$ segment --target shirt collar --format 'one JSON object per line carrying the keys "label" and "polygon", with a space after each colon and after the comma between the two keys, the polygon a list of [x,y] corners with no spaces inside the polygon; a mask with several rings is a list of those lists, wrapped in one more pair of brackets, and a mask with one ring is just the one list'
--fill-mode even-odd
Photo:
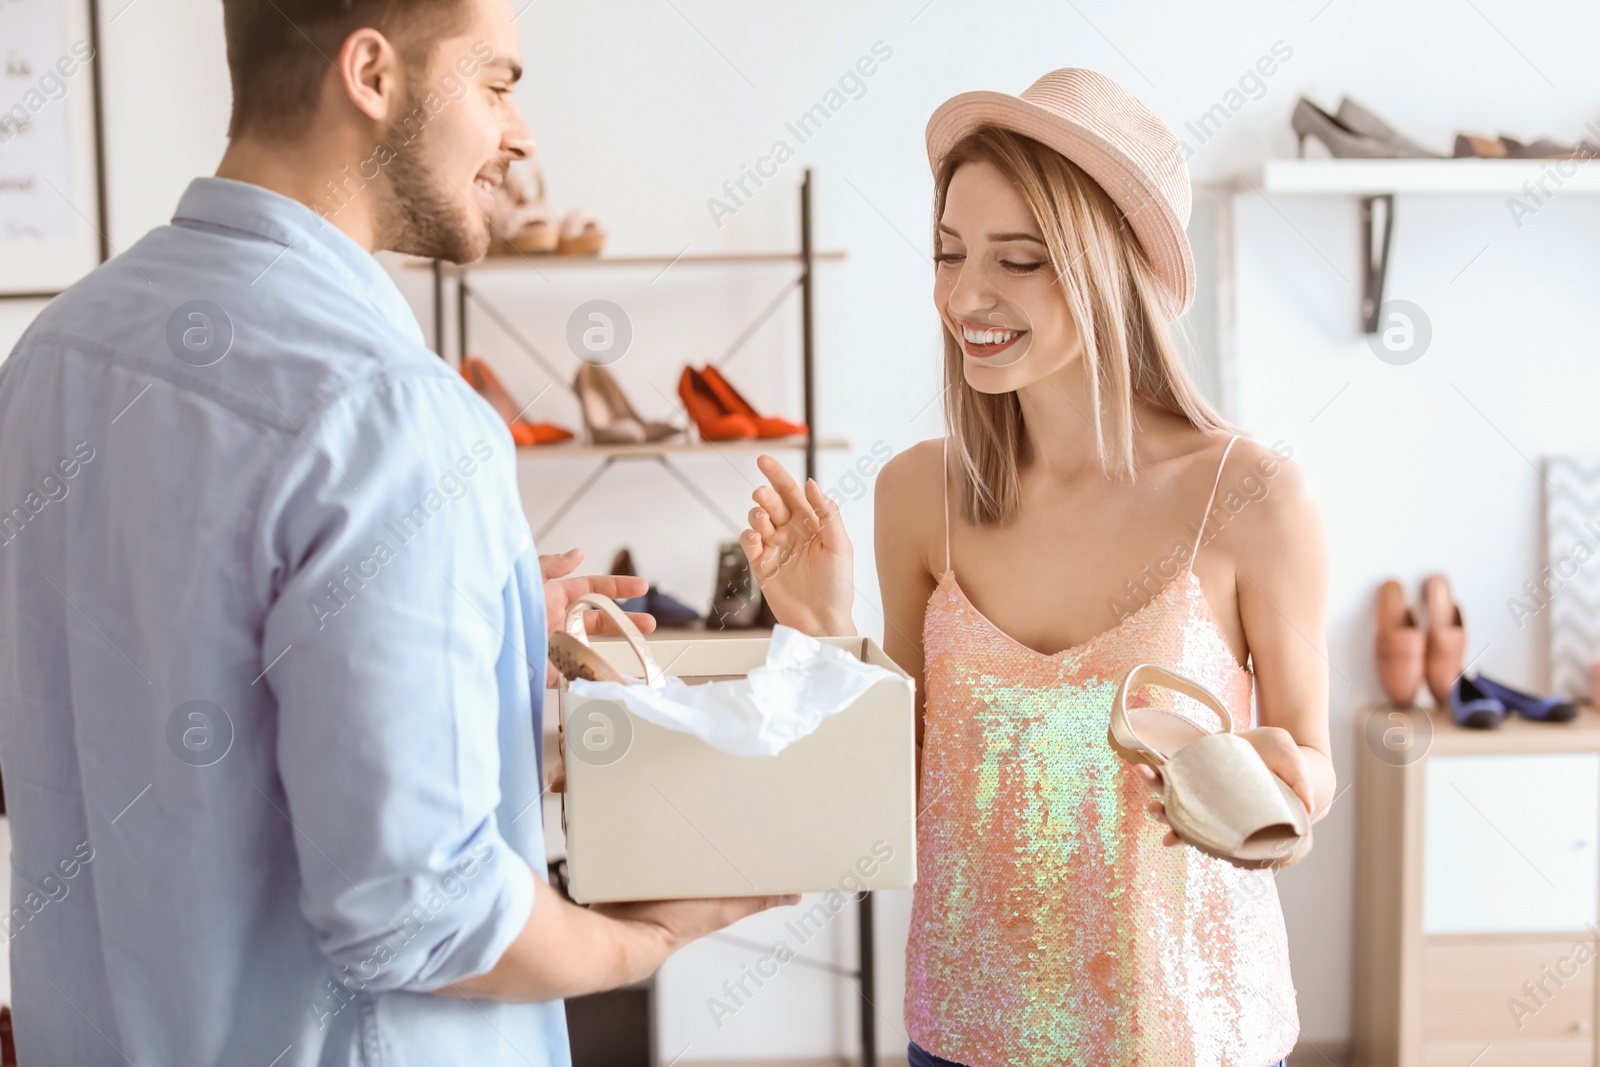
{"label": "shirt collar", "polygon": [[394,283],[377,259],[357,242],[302,203],[255,184],[216,177],[194,178],[178,203],[173,223],[190,222],[236,230],[266,238],[333,270],[395,326],[421,344],[425,343],[419,322]]}

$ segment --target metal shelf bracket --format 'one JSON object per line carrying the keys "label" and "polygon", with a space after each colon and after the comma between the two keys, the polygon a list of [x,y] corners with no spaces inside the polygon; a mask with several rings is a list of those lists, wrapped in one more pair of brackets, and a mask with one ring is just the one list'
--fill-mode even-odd
{"label": "metal shelf bracket", "polygon": [[1360,203],[1363,250],[1363,264],[1362,293],[1360,310],[1363,334],[1375,335],[1380,329],[1380,309],[1383,301],[1390,261],[1394,215],[1394,194],[1364,196]]}

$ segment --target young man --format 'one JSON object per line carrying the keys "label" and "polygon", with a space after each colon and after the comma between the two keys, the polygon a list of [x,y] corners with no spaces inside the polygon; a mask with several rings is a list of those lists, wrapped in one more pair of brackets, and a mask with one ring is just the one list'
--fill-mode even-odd
{"label": "young man", "polygon": [[773,898],[580,908],[564,903],[544,881],[539,736],[547,628],[581,592],[642,593],[626,579],[564,579],[576,556],[536,558],[517,493],[508,429],[424,343],[416,320],[370,253],[383,248],[467,262],[487,250],[492,189],[533,143],[511,97],[520,69],[510,0],[223,0],[235,102],[230,146],[216,176],[192,183],[169,226],[156,230],[47,307],[0,370],[0,746],[13,834],[13,911],[7,919],[20,1061],[28,1064],[557,1065],[569,1062],[560,998],[640,980],[685,942],[776,902]]}

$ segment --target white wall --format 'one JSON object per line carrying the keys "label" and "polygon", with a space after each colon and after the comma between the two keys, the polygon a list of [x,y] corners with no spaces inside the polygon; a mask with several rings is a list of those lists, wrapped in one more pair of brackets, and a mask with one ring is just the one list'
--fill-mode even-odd
{"label": "white wall", "polygon": [[[816,167],[819,245],[849,250],[848,262],[823,268],[818,300],[821,430],[848,436],[853,448],[822,463],[825,486],[881,439],[897,449],[938,432],[935,328],[926,255],[930,186],[921,139],[926,116],[949,94],[976,86],[1018,91],[1042,71],[1064,65],[1094,66],[1125,83],[1178,129],[1210,108],[1279,40],[1294,54],[1192,161],[1196,177],[1216,181],[1293,150],[1286,116],[1302,90],[1331,106],[1347,90],[1426,142],[1447,150],[1455,128],[1575,137],[1600,106],[1591,76],[1600,11],[1574,2],[1299,0],[1274,5],[1228,0],[1204,4],[952,0],[746,5],[724,0],[542,1],[519,17],[528,76],[518,95],[540,138],[556,207],[587,204],[611,227],[614,251],[663,252],[790,246],[797,239],[793,190],[803,162]],[[1568,194],[1516,230],[1501,199],[1401,197],[1390,294],[1422,304],[1436,331],[1431,351],[1411,367],[1391,367],[1374,359],[1354,326],[1359,247],[1354,203],[1341,198],[1263,198],[1248,191],[1237,200],[1238,339],[1236,416],[1261,438],[1289,440],[1323,499],[1333,560],[1330,625],[1337,765],[1348,774],[1353,709],[1378,693],[1369,663],[1371,591],[1390,573],[1411,582],[1437,567],[1454,577],[1481,669],[1530,686],[1544,682],[1541,631],[1513,627],[1504,603],[1541,564],[1537,456],[1600,444],[1590,406],[1600,394],[1594,354],[1600,201]],[[139,0],[107,28],[105,54],[113,242],[123,247],[167,216],[188,176],[210,169],[223,145],[227,89],[215,0]],[[561,337],[570,308],[593,295],[618,301],[636,324],[635,348],[617,369],[641,409],[669,413],[678,367],[715,357],[782,281],[781,271],[736,276],[677,267],[660,279],[584,275],[492,283],[515,318],[563,369],[574,365]],[[854,1015],[848,999],[823,973],[793,966],[720,1031],[711,1025],[703,1001],[753,953],[705,944],[668,967],[662,1052],[688,1060],[753,1055],[821,1055],[850,1046]],[[641,470],[620,470],[546,540],[550,548],[582,543],[598,565],[622,542],[664,587],[700,604],[710,595],[714,541],[726,531],[674,486]],[[1316,854],[1281,877],[1306,1037],[1338,1040],[1349,1028],[1352,803],[1347,795],[1319,828]],[[880,39],[894,54],[783,171],[719,230],[705,204]],[[787,307],[729,369],[757,403],[797,414],[795,310]],[[886,1049],[897,1046],[905,894],[882,899],[880,1028]],[[701,458],[691,473],[737,520],[755,468]],[[566,463],[526,464],[524,482],[534,525],[585,469]],[[529,398],[545,382],[482,318],[473,319],[478,345]],[[0,303],[0,342],[8,344],[34,310]],[[534,411],[572,425],[575,409],[553,388]],[[867,499],[846,508],[858,545],[872,543]],[[865,601],[877,601],[870,552],[861,552],[857,578]],[[829,935],[846,961],[853,935],[845,918]],[[427,323],[425,278],[405,279]],[[864,602],[858,616],[868,630],[882,625]],[[769,938],[759,920],[742,936]]]}

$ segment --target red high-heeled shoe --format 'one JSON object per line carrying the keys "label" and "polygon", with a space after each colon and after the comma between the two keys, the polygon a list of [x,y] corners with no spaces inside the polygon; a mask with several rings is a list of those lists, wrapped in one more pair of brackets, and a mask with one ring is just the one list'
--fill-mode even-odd
{"label": "red high-heeled shoe", "polygon": [[762,438],[772,438],[807,435],[807,429],[805,425],[778,417],[760,415],[746,399],[732,387],[714,366],[707,365],[699,373],[725,409],[731,413],[744,415],[753,421],[758,436]]}
{"label": "red high-heeled shoe", "polygon": [[575,434],[553,423],[535,423],[519,418],[516,404],[487,363],[479,357],[463,356],[461,374],[477,393],[483,396],[507,423],[515,444],[521,446],[547,445],[572,440]]}
{"label": "red high-heeled shoe", "polygon": [[731,412],[719,398],[703,376],[693,368],[686,366],[680,377],[678,389],[679,395],[702,440],[709,441],[722,441],[753,438],[759,434],[755,420],[744,414]]}

